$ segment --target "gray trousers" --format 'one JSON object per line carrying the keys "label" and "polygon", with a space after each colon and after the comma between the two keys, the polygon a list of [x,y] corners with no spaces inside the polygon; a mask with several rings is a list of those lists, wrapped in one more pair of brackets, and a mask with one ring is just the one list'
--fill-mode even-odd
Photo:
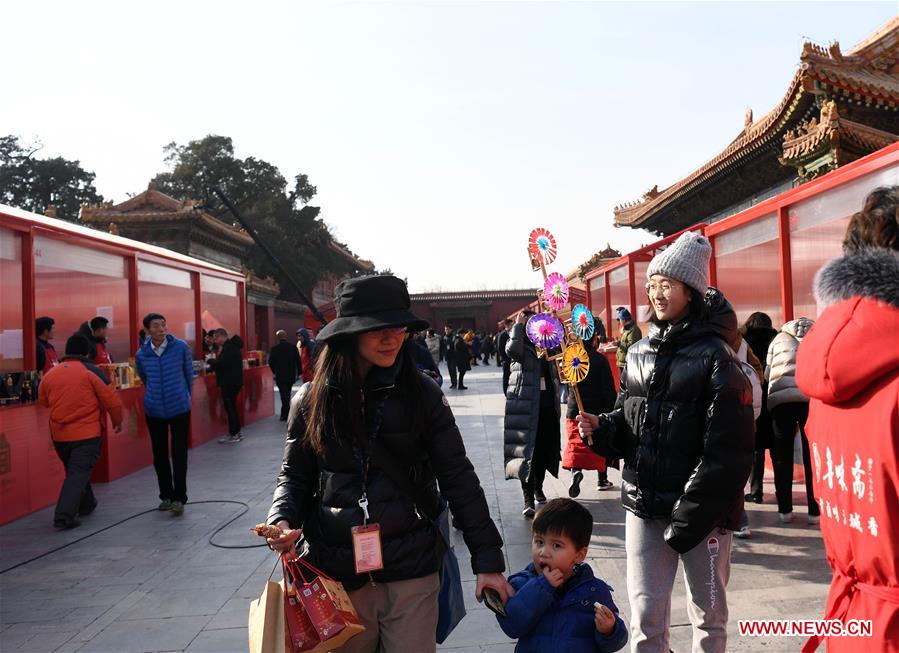
{"label": "gray trousers", "polygon": [[421,653],[436,652],[436,632],[438,617],[438,597],[440,580],[438,573],[419,578],[386,583],[368,584],[359,589],[347,593],[366,630],[351,639],[334,653],[404,653],[410,651]]}
{"label": "gray trousers", "polygon": [[668,519],[642,519],[626,510],[625,534],[627,559],[627,581],[631,612],[631,650],[635,653],[668,653],[671,616],[671,597],[679,560],[683,563],[688,602],[687,610],[693,631],[692,652],[697,653],[724,653],[726,649],[728,612],[726,597],[726,587],[729,577],[733,533],[716,529],[694,548],[681,555],[665,543],[663,535]]}
{"label": "gray trousers", "polygon": [[101,453],[101,437],[96,437],[83,440],[58,442],[54,441],[54,447],[65,468],[66,476],[61,488],[54,515],[54,520],[73,521],[79,513],[87,514],[97,505],[90,483],[90,478]]}

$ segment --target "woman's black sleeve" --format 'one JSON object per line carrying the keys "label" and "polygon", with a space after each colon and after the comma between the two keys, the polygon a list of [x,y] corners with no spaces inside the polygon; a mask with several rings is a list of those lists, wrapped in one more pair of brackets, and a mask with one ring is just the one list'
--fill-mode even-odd
{"label": "woman's black sleeve", "polygon": [[318,471],[316,457],[309,447],[304,445],[305,421],[300,404],[309,384],[305,384],[291,402],[287,437],[285,443],[283,461],[274,492],[272,505],[268,514],[267,523],[273,524],[285,519],[292,528],[302,528],[308,516],[308,510],[318,486]]}
{"label": "woman's black sleeve", "polygon": [[471,463],[467,456],[463,441],[451,410],[442,392],[432,380],[424,378],[425,408],[425,446],[442,494],[449,504],[455,524],[462,532],[465,543],[471,554],[472,572],[477,573],[503,572],[505,567],[502,549],[502,538],[491,517],[483,489]]}

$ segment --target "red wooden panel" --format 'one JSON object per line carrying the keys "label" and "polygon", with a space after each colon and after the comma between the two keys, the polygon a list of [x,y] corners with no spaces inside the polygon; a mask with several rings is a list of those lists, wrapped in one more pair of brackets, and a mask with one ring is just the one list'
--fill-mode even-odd
{"label": "red wooden panel", "polygon": [[21,516],[55,503],[64,475],[64,469],[55,452],[49,434],[46,409],[36,403],[2,409],[2,433],[6,443],[2,457],[2,468],[0,472],[0,523],[6,523]]}
{"label": "red wooden panel", "polygon": [[[227,418],[214,375],[209,375],[195,380],[192,401],[190,447],[196,447],[227,432]],[[243,426],[274,415],[274,404],[273,381],[270,368],[266,367],[244,369],[244,385],[238,397],[238,408]]]}
{"label": "red wooden panel", "polygon": [[600,352],[605,355],[609,363],[615,383],[616,393],[619,389],[620,383],[620,372],[617,363],[617,348]]}
{"label": "red wooden panel", "polygon": [[244,412],[242,418],[245,425],[274,415],[274,389],[273,376],[268,366],[246,370],[244,374],[245,380],[242,393],[243,397],[242,407]]}
{"label": "red wooden panel", "polygon": [[103,444],[99,461],[92,477],[94,482],[108,482],[130,474],[152,464],[152,450],[143,409],[144,387],[121,389],[118,394],[123,406],[123,416],[122,431],[116,434],[108,425],[103,436]]}
{"label": "red wooden panel", "polygon": [[222,434],[227,432],[227,418],[223,408],[219,390],[216,384],[214,374],[195,379],[192,397],[190,443],[191,448],[198,446]]}

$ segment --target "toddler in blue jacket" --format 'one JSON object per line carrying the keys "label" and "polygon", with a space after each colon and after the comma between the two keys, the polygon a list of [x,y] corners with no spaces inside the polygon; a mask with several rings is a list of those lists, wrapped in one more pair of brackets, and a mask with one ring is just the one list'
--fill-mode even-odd
{"label": "toddler in blue jacket", "polygon": [[497,615],[498,624],[507,635],[518,640],[515,653],[582,653],[590,651],[609,653],[620,650],[628,640],[627,630],[611,597],[611,589],[604,581],[595,577],[589,564],[585,563],[593,526],[593,517],[587,509],[572,499],[558,498],[550,501],[536,514],[532,527],[532,548],[533,562],[522,571],[509,577],[509,582],[517,592],[505,604],[506,617]]}

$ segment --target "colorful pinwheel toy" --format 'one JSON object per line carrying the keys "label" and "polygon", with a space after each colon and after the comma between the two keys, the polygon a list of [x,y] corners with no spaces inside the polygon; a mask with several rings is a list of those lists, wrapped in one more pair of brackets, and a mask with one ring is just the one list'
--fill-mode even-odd
{"label": "colorful pinwheel toy", "polygon": [[526,333],[533,344],[547,350],[552,349],[560,345],[564,336],[564,328],[561,322],[549,313],[540,313],[531,317],[526,324]]}
{"label": "colorful pinwheel toy", "polygon": [[556,256],[556,241],[552,234],[544,228],[539,227],[532,230],[529,237],[529,251],[533,254],[538,256],[544,265],[548,265],[553,262]]}
{"label": "colorful pinwheel toy", "polygon": [[544,300],[551,309],[555,311],[561,311],[567,304],[569,296],[569,287],[567,281],[564,276],[559,273],[555,272],[548,275],[545,281],[544,288]]}
{"label": "colorful pinwheel toy", "polygon": [[560,369],[570,384],[575,385],[579,383],[585,379],[589,371],[589,358],[586,350],[582,344],[578,342],[567,346],[564,350]]}
{"label": "colorful pinwheel toy", "polygon": [[578,304],[573,308],[571,321],[572,327],[579,338],[583,340],[589,340],[593,335],[595,326],[593,316],[587,307],[582,304]]}

